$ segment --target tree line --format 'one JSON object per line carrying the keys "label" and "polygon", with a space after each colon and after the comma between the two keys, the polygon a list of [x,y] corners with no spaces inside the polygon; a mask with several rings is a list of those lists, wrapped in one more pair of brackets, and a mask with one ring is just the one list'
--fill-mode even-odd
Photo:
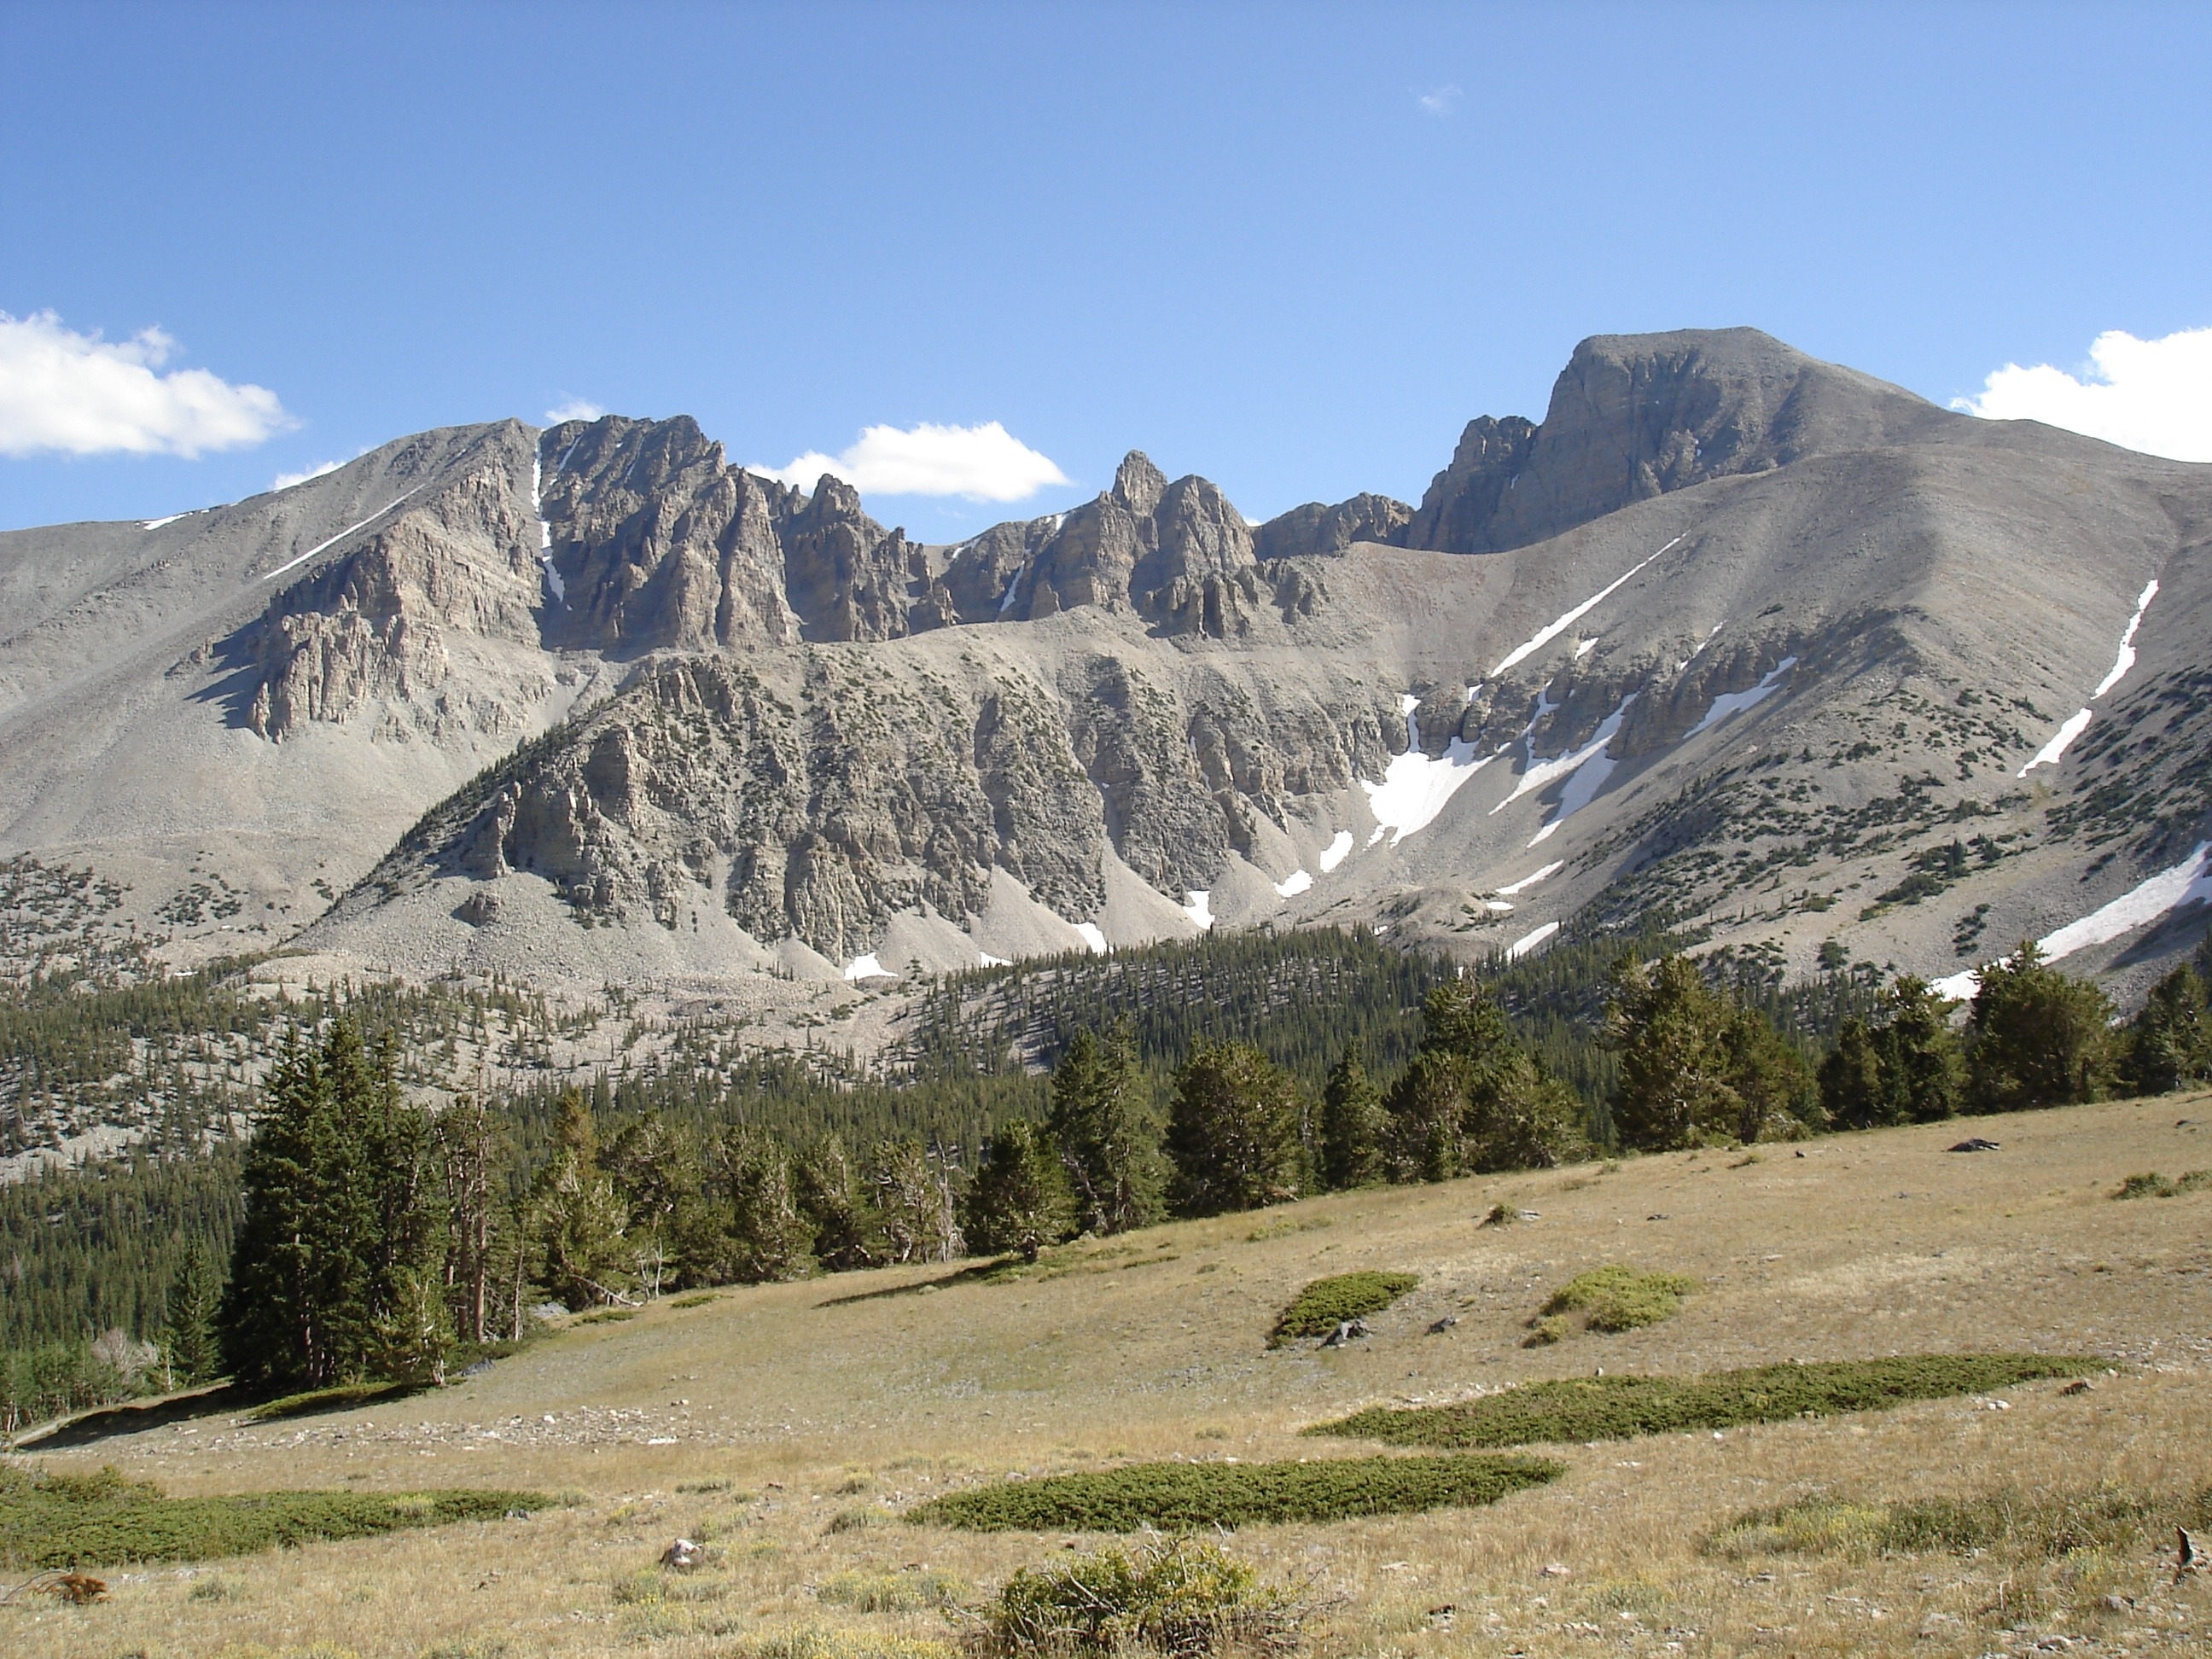
{"label": "tree line", "polygon": [[1597,1035],[1613,1079],[1600,1115],[1546,1061],[1547,1041],[1508,1012],[1506,975],[1454,975],[1430,986],[1401,1060],[1375,1072],[1358,1037],[1346,1039],[1318,1088],[1249,1041],[1199,1034],[1163,1076],[1127,1025],[1076,1030],[1039,1086],[969,1099],[995,1111],[964,1141],[898,1127],[857,1139],[835,1127],[795,1136],[750,1115],[602,1111],[570,1090],[544,1116],[520,1117],[506,1103],[466,1095],[433,1115],[405,1097],[398,1040],[341,1016],[313,1040],[295,1032],[261,1091],[231,1249],[171,1255],[154,1348],[114,1333],[100,1358],[82,1343],[34,1366],[10,1353],[0,1412],[99,1390],[135,1364],[141,1386],[230,1376],[257,1388],[313,1387],[364,1376],[439,1382],[453,1360],[526,1335],[533,1307],[634,1304],[669,1291],[974,1255],[1036,1255],[1079,1234],[1110,1235],[1158,1219],[1254,1209],[1316,1192],[1550,1166],[1598,1151],[1662,1151],[2090,1100],[2115,1089],[2154,1092],[2212,1076],[2207,945],[2199,963],[2175,969],[2124,1026],[2100,991],[2045,963],[2031,945],[1984,967],[1965,1020],[1919,979],[1829,999],[1844,1014],[1818,1061],[1741,971],[1715,974],[1680,954],[1616,957],[1602,988]]}

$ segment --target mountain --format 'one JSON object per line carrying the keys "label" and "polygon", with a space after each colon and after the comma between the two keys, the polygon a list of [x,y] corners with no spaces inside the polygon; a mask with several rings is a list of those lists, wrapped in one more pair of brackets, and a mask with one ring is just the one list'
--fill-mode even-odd
{"label": "mountain", "polygon": [[785,1018],[849,980],[1238,927],[1357,921],[1472,957],[1656,918],[1780,975],[1808,972],[1829,940],[1858,958],[1945,976],[2023,937],[2051,937],[2127,994],[2202,933],[2212,803],[2212,467],[2158,460],[2033,423],[1981,422],[1739,328],[1585,340],[1559,378],[1543,420],[1477,419],[1416,507],[1371,494],[1249,525],[1216,486],[1131,454],[1094,501],[941,547],[878,526],[835,477],[805,493],[742,471],[690,419],[494,425],[421,434],[292,489],[153,525],[78,525],[0,535],[0,854],[11,855],[5,949],[20,967],[125,945],[176,962],[280,943],[325,967],[498,970],[540,981],[708,984]]}

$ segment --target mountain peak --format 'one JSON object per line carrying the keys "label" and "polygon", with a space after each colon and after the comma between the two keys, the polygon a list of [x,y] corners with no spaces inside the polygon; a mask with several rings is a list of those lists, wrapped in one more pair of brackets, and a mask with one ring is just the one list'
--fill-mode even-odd
{"label": "mountain peak", "polygon": [[1436,476],[1401,543],[1453,552],[1493,553],[1543,540],[1638,501],[1723,477],[1761,472],[1814,455],[1888,447],[1954,417],[1900,387],[1808,356],[1754,328],[1735,328],[1589,337],[1577,345],[1556,381],[1540,426],[1517,416],[1479,418],[1466,428],[1450,465]]}
{"label": "mountain peak", "polygon": [[1138,519],[1149,519],[1157,510],[1168,486],[1164,476],[1142,451],[1132,450],[1126,455],[1118,468],[1111,494]]}

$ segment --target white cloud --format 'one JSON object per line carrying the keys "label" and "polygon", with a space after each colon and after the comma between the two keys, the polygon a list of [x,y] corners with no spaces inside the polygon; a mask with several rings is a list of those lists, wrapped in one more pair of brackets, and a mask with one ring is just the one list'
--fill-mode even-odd
{"label": "white cloud", "polygon": [[754,466],[749,470],[808,489],[825,473],[837,475],[863,494],[957,495],[975,501],[1012,502],[1048,485],[1070,482],[1051,459],[1017,441],[996,421],[973,427],[921,423],[905,430],[883,425],[865,428],[859,441],[836,457],[810,451],[781,468]]}
{"label": "white cloud", "polygon": [[549,427],[573,421],[595,421],[603,416],[607,411],[587,399],[570,398],[544,411],[544,421]]}
{"label": "white cloud", "polygon": [[1463,95],[1462,89],[1455,84],[1445,84],[1428,92],[1415,94],[1417,106],[1425,113],[1432,117],[1442,118],[1449,115],[1456,103]]}
{"label": "white cloud", "polygon": [[325,460],[312,464],[306,469],[299,471],[280,472],[270,485],[272,491],[282,491],[337,471],[344,463],[337,460]]}
{"label": "white cloud", "polygon": [[1980,396],[1954,399],[1952,406],[1985,418],[2038,420],[2143,453],[2187,461],[2212,461],[2212,328],[2203,328],[2146,341],[2118,330],[2099,335],[2080,376],[2045,364],[2026,368],[2012,362],[1990,374]]}
{"label": "white cloud", "polygon": [[147,328],[126,342],[112,342],[69,330],[50,309],[18,319],[0,311],[0,454],[19,457],[47,451],[82,455],[112,453],[196,456],[204,452],[252,446],[294,423],[274,392],[258,386],[232,386],[204,368],[155,373],[175,350],[175,342],[158,328]]}

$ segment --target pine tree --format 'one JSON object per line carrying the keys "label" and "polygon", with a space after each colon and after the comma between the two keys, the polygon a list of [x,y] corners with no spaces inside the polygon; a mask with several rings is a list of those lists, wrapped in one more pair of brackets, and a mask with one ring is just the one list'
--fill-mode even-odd
{"label": "pine tree", "polygon": [[216,1322],[222,1287],[213,1262],[196,1239],[188,1243],[166,1296],[162,1346],[165,1360],[176,1386],[190,1387],[208,1381],[217,1375],[220,1361]]}
{"label": "pine tree", "polygon": [[881,1258],[890,1262],[951,1261],[965,1252],[951,1171],[910,1136],[879,1141],[871,1161],[869,1179]]}
{"label": "pine tree", "polygon": [[1822,1104],[1832,1121],[1844,1128],[1868,1128],[1888,1121],[1881,1056],[1873,1033],[1863,1018],[1848,1018],[1839,1030],[1835,1046],[1823,1060],[1817,1076]]}
{"label": "pine tree", "polygon": [[730,1167],[732,1278],[741,1283],[769,1282],[799,1276],[809,1264],[812,1230],[795,1196],[790,1155],[781,1142],[763,1135],[746,1135],[726,1154]]}
{"label": "pine tree", "polygon": [[963,1200],[963,1224],[969,1248],[978,1254],[1018,1253],[1025,1261],[1035,1262],[1043,1247],[1062,1241],[1072,1230],[1076,1206],[1061,1163],[1041,1140],[1034,1126],[1021,1118],[1000,1125]]}
{"label": "pine tree", "polygon": [[1607,1039],[1620,1051],[1620,1080],[1612,1116],[1623,1146],[1637,1150],[1663,1151],[1698,1146],[1718,1136],[1733,1136],[1741,1121],[1745,1103],[1730,1080],[1733,1060],[1728,1041],[1733,1011],[1705,987],[1694,963],[1680,956],[1666,956],[1646,969],[1629,960],[1616,973],[1607,1013]]}
{"label": "pine tree", "polygon": [[1955,1003],[1936,992],[1923,979],[1906,974],[1883,994],[1882,1006],[1886,1018],[1878,1039],[1887,1109],[1891,1121],[1931,1122],[1956,1115],[1965,1098],[1966,1067],[1963,1046],[1950,1023]]}
{"label": "pine tree", "polygon": [[488,1340],[493,1236],[497,1210],[490,1188],[496,1138],[484,1090],[459,1095],[432,1121],[444,1176],[448,1218],[446,1285],[457,1328],[468,1340],[480,1345]]}
{"label": "pine tree", "polygon": [[876,1265],[869,1238],[872,1230],[867,1206],[842,1139],[833,1132],[822,1136],[798,1163],[793,1183],[799,1210],[812,1228],[811,1250],[823,1268],[831,1272],[854,1271]]}
{"label": "pine tree", "polygon": [[2035,945],[2024,940],[2010,958],[1982,965],[1979,987],[1969,1014],[1968,1064],[1971,1102],[1978,1112],[2000,1112],[2095,1100],[2110,1080],[2117,1047],[2111,1028],[2112,1006],[2100,988],[2047,966]]}
{"label": "pine tree", "polygon": [[434,1268],[442,1224],[431,1186],[429,1125],[422,1114],[401,1099],[395,1078],[396,1054],[387,1041],[369,1050],[350,1018],[340,1018],[319,1048],[309,1048],[295,1032],[265,1087],[245,1170],[246,1210],[219,1317],[223,1362],[245,1383],[319,1386],[371,1370],[388,1320],[410,1274]]}
{"label": "pine tree", "polygon": [[1581,1107],[1568,1091],[1547,1076],[1518,1040],[1499,1005],[1471,978],[1456,977],[1433,987],[1424,1002],[1425,1030],[1420,1048],[1387,1100],[1386,1158],[1394,1179],[1439,1181],[1466,1173],[1552,1166],[1582,1153],[1588,1145]]}
{"label": "pine tree", "polygon": [[2212,1017],[2208,1017],[2206,984],[2190,963],[2175,967],[2153,987],[2144,1006],[2127,1027],[2125,1073],[2129,1086],[2140,1095],[2162,1094],[2212,1076]]}
{"label": "pine tree", "polygon": [[632,1300],[632,1251],[624,1236],[629,1216],[610,1179],[598,1168],[596,1129],[581,1094],[571,1089],[560,1100],[554,1153],[533,1181],[529,1228],[537,1279],[556,1300],[570,1309]]}
{"label": "pine tree", "polygon": [[1296,1084],[1249,1043],[1196,1044],[1177,1073],[1164,1146],[1174,1170],[1170,1195],[1176,1214],[1195,1217],[1256,1208],[1297,1197],[1301,1110]]}
{"label": "pine tree", "polygon": [[1757,1009],[1738,1007],[1729,1019],[1723,1039],[1729,1085],[1739,1103],[1735,1122],[1723,1130],[1744,1143],[1797,1136],[1823,1122],[1814,1077],[1800,1051]]}
{"label": "pine tree", "polygon": [[1343,1054],[1329,1075],[1322,1094],[1317,1163],[1322,1183],[1328,1190],[1345,1190],[1373,1184],[1382,1178],[1382,1140],[1383,1129],[1382,1094],[1365,1072],[1359,1042],[1355,1039],[1346,1044]]}
{"label": "pine tree", "polygon": [[1126,1034],[1105,1043],[1088,1030],[1078,1032],[1054,1073],[1047,1126],[1076,1194],[1079,1223],[1085,1230],[1103,1236],[1127,1231],[1151,1219],[1158,1206],[1150,1145],[1140,1115],[1140,1081]]}

